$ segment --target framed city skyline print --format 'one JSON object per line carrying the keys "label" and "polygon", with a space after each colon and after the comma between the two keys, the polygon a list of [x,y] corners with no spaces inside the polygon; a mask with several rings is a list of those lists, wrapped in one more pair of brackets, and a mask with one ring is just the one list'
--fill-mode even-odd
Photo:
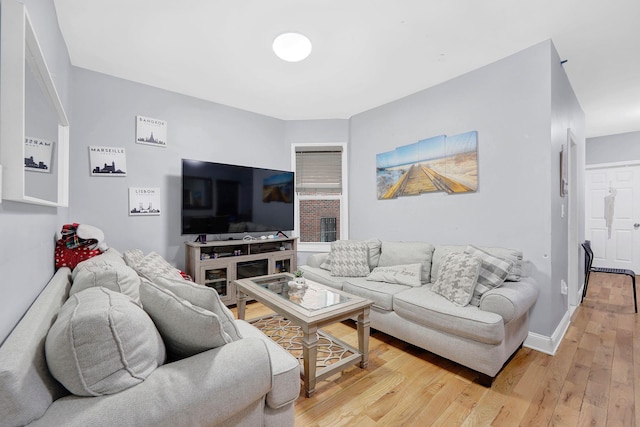
{"label": "framed city skyline print", "polygon": [[89,148],[91,175],[94,176],[106,176],[113,177],[120,176],[122,177],[127,175],[126,158],[126,153],[124,148],[118,147],[90,146]]}
{"label": "framed city skyline print", "polygon": [[129,216],[141,216],[160,215],[160,188],[149,188],[133,187],[129,189]]}
{"label": "framed city skyline print", "polygon": [[167,121],[141,116],[136,116],[136,143],[156,146],[161,147],[166,147],[167,141]]}
{"label": "framed city skyline print", "polygon": [[28,171],[47,173],[51,172],[54,147],[55,142],[39,138],[25,137],[24,157],[25,165],[25,170]]}

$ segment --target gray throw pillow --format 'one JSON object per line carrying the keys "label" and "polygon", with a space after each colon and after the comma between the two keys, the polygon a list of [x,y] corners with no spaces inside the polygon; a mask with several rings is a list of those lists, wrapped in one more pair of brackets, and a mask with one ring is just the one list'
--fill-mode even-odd
{"label": "gray throw pillow", "polygon": [[[367,259],[370,271],[377,267],[379,262],[380,257],[381,241],[377,239],[373,238],[362,241],[367,245],[368,255]],[[320,268],[331,271],[331,264],[332,254],[333,253],[329,252],[321,264]],[[357,242],[359,241],[352,240],[349,242]]]}
{"label": "gray throw pillow", "polygon": [[473,296],[470,303],[472,305],[479,306],[482,295],[488,291],[502,286],[502,285],[512,269],[513,263],[492,255],[476,247],[470,245],[466,248],[465,253],[479,257],[482,261],[481,266]]}
{"label": "gray throw pillow", "polygon": [[143,308],[151,317],[164,341],[168,351],[173,357],[184,358],[232,342],[232,338],[225,332],[219,317],[214,313],[179,297],[171,291],[153,282],[143,279],[140,286],[140,295]]}
{"label": "gray throw pillow", "polygon": [[51,374],[72,393],[79,396],[99,396],[117,393],[142,382],[159,366],[164,363],[166,356],[164,344],[151,318],[129,296],[101,287],[86,289],[71,296],[60,309],[57,319],[48,332],[45,344],[46,359]]}
{"label": "gray throw pillow", "polygon": [[332,242],[331,247],[331,276],[354,277],[366,277],[370,272],[368,262],[368,251],[366,243],[362,242],[345,240]]}
{"label": "gray throw pillow", "polygon": [[432,285],[432,291],[441,295],[459,306],[464,306],[468,305],[472,297],[482,262],[479,257],[464,253],[455,253],[451,252],[443,256],[437,281]]}
{"label": "gray throw pillow", "polygon": [[225,332],[235,341],[242,338],[242,337],[236,324],[234,315],[221,300],[215,289],[182,279],[179,280],[159,277],[153,282],[169,290],[179,297],[189,302],[194,306],[198,306],[217,315],[222,325]]}

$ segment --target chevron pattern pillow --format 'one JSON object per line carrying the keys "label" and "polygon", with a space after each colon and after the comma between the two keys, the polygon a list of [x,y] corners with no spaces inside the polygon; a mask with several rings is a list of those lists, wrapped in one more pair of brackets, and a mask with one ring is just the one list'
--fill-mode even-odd
{"label": "chevron pattern pillow", "polygon": [[370,273],[368,261],[368,248],[365,242],[346,241],[332,241],[331,248],[331,275],[345,277],[366,277]]}
{"label": "chevron pattern pillow", "polygon": [[432,287],[432,291],[439,294],[454,303],[460,306],[464,306],[468,305],[472,297],[482,262],[480,258],[466,253],[459,253],[451,252],[443,255],[437,280]]}

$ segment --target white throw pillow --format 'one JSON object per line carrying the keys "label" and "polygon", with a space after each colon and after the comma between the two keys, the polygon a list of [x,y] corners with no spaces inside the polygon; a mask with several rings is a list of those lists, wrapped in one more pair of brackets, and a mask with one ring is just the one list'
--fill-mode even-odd
{"label": "white throw pillow", "polygon": [[367,280],[412,286],[421,286],[421,276],[422,264],[416,262],[415,264],[401,265],[385,267],[377,267],[368,275]]}
{"label": "white throw pillow", "polygon": [[224,330],[219,317],[214,313],[179,297],[171,291],[153,282],[143,279],[140,288],[140,295],[143,308],[151,317],[166,344],[169,353],[178,358],[184,358],[210,349],[219,347],[232,342],[232,338]]}
{"label": "white throw pillow", "polygon": [[437,281],[432,285],[432,291],[441,295],[456,304],[462,306],[468,305],[473,295],[482,261],[477,257],[464,253],[455,253],[451,252],[443,256],[441,263]]}
{"label": "white throw pillow", "polygon": [[479,306],[482,295],[488,291],[497,288],[501,286],[512,270],[513,263],[490,254],[476,247],[470,245],[466,248],[465,253],[479,257],[482,261],[480,270],[472,299],[470,303],[472,305]]}
{"label": "white throw pillow", "polygon": [[215,289],[182,279],[178,280],[159,277],[153,282],[171,291],[179,297],[189,302],[195,306],[198,306],[217,315],[221,322],[224,330],[234,341],[242,338],[238,328],[235,322],[235,318],[232,312],[224,305]]}
{"label": "white throw pillow", "polygon": [[72,274],[72,279],[73,283],[70,291],[70,295],[92,287],[104,287],[109,289],[129,296],[137,302],[140,302],[139,293],[140,277],[133,269],[125,264],[102,259],[98,260],[80,263],[74,270]]}
{"label": "white throw pillow", "polygon": [[45,344],[46,359],[51,374],[72,393],[79,396],[99,396],[117,393],[142,382],[159,366],[164,363],[166,356],[164,344],[151,318],[129,297],[102,287],[86,289],[71,296],[60,309],[57,319],[48,332]]}

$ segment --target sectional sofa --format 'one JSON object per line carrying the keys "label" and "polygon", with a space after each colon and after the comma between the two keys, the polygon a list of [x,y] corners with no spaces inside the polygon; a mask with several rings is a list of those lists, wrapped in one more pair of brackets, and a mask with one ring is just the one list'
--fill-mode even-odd
{"label": "sectional sofa", "polygon": [[398,242],[371,239],[364,241],[353,240],[334,242],[330,253],[319,253],[311,255],[300,269],[306,278],[371,300],[373,304],[370,316],[371,327],[477,371],[479,382],[489,386],[503,366],[523,343],[528,334],[529,312],[538,297],[538,287],[534,280],[523,273],[523,259],[521,251],[506,248],[444,245],[434,245],[424,242]]}
{"label": "sectional sofa", "polygon": [[[71,271],[67,266],[59,269],[0,348],[0,426],[32,425],[37,426],[229,426],[233,425],[294,426],[294,403],[300,391],[300,366],[296,359],[248,323],[233,319],[208,288],[183,282],[179,273],[156,255],[151,259],[138,251],[129,252],[128,262],[139,266],[138,271],[126,264],[122,255],[113,249],[79,264]],[[106,309],[101,317],[89,313],[96,305]]]}

